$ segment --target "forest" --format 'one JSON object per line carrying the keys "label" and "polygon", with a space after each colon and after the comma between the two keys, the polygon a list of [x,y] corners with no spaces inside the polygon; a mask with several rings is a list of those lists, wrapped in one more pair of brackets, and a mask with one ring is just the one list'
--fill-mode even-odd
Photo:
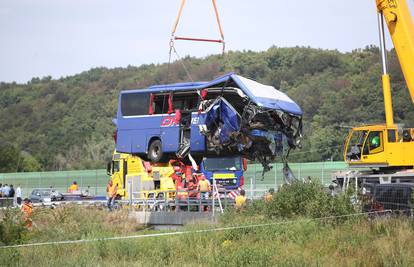
{"label": "forest", "polygon": [[[143,88],[151,85],[190,81],[186,68],[194,81],[210,80],[222,74],[232,71],[243,76],[271,85],[286,93],[303,108],[304,138],[302,149],[292,152],[289,160],[304,162],[342,159],[342,146],[349,127],[370,123],[381,123],[385,121],[381,84],[381,70],[379,50],[374,46],[368,46],[363,49],[356,49],[350,52],[316,49],[308,47],[294,47],[288,48],[272,47],[263,52],[245,51],[228,52],[225,56],[213,55],[202,58],[185,57],[170,64],[149,64],[110,69],[103,67],[94,68],[76,75],[55,79],[51,77],[33,78],[25,84],[0,82],[0,172],[38,171],[104,168],[114,149],[113,133],[115,129],[112,120],[116,115],[119,90]],[[414,127],[414,111],[395,51],[388,51],[389,68],[392,84],[393,107],[396,122]]]}

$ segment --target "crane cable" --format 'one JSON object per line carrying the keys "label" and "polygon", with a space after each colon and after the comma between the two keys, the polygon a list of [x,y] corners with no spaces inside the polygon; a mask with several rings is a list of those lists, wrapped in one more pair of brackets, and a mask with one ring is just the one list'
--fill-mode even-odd
{"label": "crane cable", "polygon": [[170,40],[169,57],[169,58],[167,70],[167,82],[169,79],[170,69],[172,54],[172,52],[174,52],[178,60],[181,64],[186,74],[190,81],[194,82],[194,81],[190,73],[183,60],[178,53],[173,43]]}
{"label": "crane cable", "polygon": [[222,52],[224,55],[225,51],[225,44],[223,28],[222,28],[219,14],[216,2],[216,0],[212,0],[212,4],[214,9],[216,20],[219,30],[221,39],[212,39],[202,38],[184,37],[180,37],[175,35],[182,13],[183,10],[186,2],[186,0],[182,0],[181,3],[172,31],[171,35],[170,44],[174,45],[174,40],[194,41],[205,42],[210,42],[221,43],[222,45]]}
{"label": "crane cable", "polygon": [[192,37],[180,37],[175,35],[184,7],[186,3],[186,0],[182,0],[180,6],[176,19],[174,23],[169,44],[169,56],[167,72],[167,81],[169,81],[170,72],[170,68],[172,56],[173,52],[181,64],[185,72],[188,77],[192,82],[194,81],[188,69],[183,60],[182,60],[175,47],[175,40],[191,41],[206,42],[213,42],[222,44],[222,55],[226,54],[225,53],[225,45],[223,28],[222,28],[219,14],[218,9],[216,4],[216,0],[212,0],[212,4],[214,9],[216,20],[219,30],[221,39],[194,38]]}

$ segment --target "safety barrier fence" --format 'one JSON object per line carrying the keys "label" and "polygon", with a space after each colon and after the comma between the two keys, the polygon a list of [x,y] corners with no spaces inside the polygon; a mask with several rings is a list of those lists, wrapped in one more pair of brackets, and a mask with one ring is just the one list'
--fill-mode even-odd
{"label": "safety barrier fence", "polygon": [[[196,191],[173,191],[133,192],[128,199],[115,200],[114,210],[123,207],[128,207],[136,211],[173,211],[177,212],[184,211],[200,212],[204,210],[215,212],[222,212],[228,207],[233,207],[235,203],[234,195],[230,196],[231,191],[220,190],[219,194],[213,192],[210,197],[205,199],[199,195]],[[384,212],[389,210],[396,214],[396,213],[413,216],[414,201],[413,184],[406,183],[400,184],[364,184],[355,191],[353,186],[348,187],[348,195],[350,203],[354,206],[356,210],[364,212]],[[106,206],[108,201],[101,198],[91,199],[81,199],[43,203],[35,203],[34,206],[52,206],[72,204],[73,205]],[[264,195],[269,192],[264,189],[252,189],[246,192],[246,198],[250,201],[260,199],[264,199]],[[11,207],[16,203],[12,198],[0,198],[0,209]],[[334,198],[345,193],[341,188],[331,189],[325,188],[327,195]]]}
{"label": "safety barrier fence", "polygon": [[[106,170],[101,169],[99,170],[66,171],[38,172],[14,173],[0,173],[0,183],[11,185],[15,188],[20,185],[23,197],[27,197],[34,188],[47,188],[52,187],[56,190],[62,192],[66,192],[68,188],[73,181],[77,182],[81,191],[84,192],[87,190],[94,195],[105,195],[106,185],[109,178],[106,173]],[[273,188],[278,188],[283,182],[283,172],[282,174],[283,163],[275,163],[271,164],[273,168],[262,176],[263,167],[259,164],[248,164],[247,170],[244,175],[245,181],[245,187],[246,191],[259,189],[266,190]],[[319,180],[325,184],[329,184],[332,171],[347,169],[345,163],[341,162],[312,162],[310,163],[290,163],[290,167],[295,175],[298,179],[307,179],[307,177]]]}
{"label": "safety barrier fence", "polygon": [[[219,189],[217,192],[213,184],[213,189],[207,197],[197,191],[175,190],[171,190],[151,192],[146,191],[138,192],[132,192],[128,200],[121,201],[120,203],[128,204],[135,207],[140,210],[157,211],[169,211],[173,210],[178,211],[198,211],[200,212],[207,209],[211,211],[218,208],[222,211],[229,206],[234,206],[235,202],[235,197],[241,193],[239,191]],[[255,194],[246,195],[247,200],[263,198],[267,191],[262,189],[257,190],[250,190]]]}
{"label": "safety barrier fence", "polygon": [[[115,201],[115,208],[119,208],[121,206],[132,206],[135,210],[150,211],[201,211],[204,209],[213,210],[213,207],[224,209],[235,204],[235,197],[241,192],[237,190],[228,190],[220,189],[218,193],[214,190],[209,194],[208,198],[204,198],[198,191],[174,190],[158,191],[151,191],[133,192],[129,198]],[[44,203],[34,203],[35,206],[52,206],[72,204],[87,205],[106,205],[108,200],[84,198],[80,197],[72,200],[52,201]],[[246,198],[249,200],[263,198],[267,190],[263,189],[252,189],[246,192]],[[15,198],[0,198],[0,208],[17,206]]]}

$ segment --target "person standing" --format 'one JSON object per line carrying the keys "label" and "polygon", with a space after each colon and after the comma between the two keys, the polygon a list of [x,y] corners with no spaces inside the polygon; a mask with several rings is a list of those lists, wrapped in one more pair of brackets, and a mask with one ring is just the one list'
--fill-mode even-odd
{"label": "person standing", "polygon": [[112,181],[111,180],[107,187],[108,197],[108,201],[107,205],[109,210],[112,211],[113,205],[114,205],[116,196],[117,196],[118,184],[114,185]]}
{"label": "person standing", "polygon": [[110,203],[111,199],[110,192],[113,185],[113,184],[112,180],[109,180],[106,187],[106,192],[107,206],[109,210],[110,208]]}
{"label": "person standing", "polygon": [[111,188],[113,184],[112,180],[109,180],[106,187],[107,199],[108,200],[109,199],[109,195],[110,189]]}
{"label": "person standing", "polygon": [[273,199],[274,189],[272,188],[265,194],[264,199],[265,203],[270,203]]}
{"label": "person standing", "polygon": [[[210,195],[211,187],[210,183],[203,174],[199,174],[199,179],[198,183],[197,190],[199,192],[201,200],[208,200]],[[204,211],[206,211],[206,207],[202,206],[201,205],[201,209]]]}
{"label": "person standing", "polygon": [[20,206],[22,202],[22,191],[20,185],[18,185],[15,191],[15,196],[17,205],[19,205]]}
{"label": "person standing", "polygon": [[15,191],[13,185],[10,185],[10,188],[8,197],[13,198],[14,198],[15,194]]}
{"label": "person standing", "polygon": [[5,184],[3,188],[3,197],[9,197],[10,188],[8,184]]}
{"label": "person standing", "polygon": [[209,198],[209,194],[211,190],[211,186],[209,181],[207,180],[203,174],[200,175],[200,181],[199,179],[197,189],[200,193],[200,197],[203,199],[207,199]]}
{"label": "person standing", "polygon": [[25,198],[21,209],[24,214],[23,219],[25,223],[25,226],[29,229],[31,229],[33,224],[31,217],[33,212],[33,206],[31,202],[28,198]]}

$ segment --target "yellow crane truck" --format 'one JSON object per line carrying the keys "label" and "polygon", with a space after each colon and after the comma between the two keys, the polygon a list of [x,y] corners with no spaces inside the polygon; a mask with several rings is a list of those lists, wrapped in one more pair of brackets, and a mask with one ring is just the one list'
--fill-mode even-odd
{"label": "yellow crane truck", "polygon": [[393,42],[412,101],[414,101],[414,26],[406,0],[376,0],[380,40],[380,47],[382,62],[382,86],[384,99],[386,123],[384,124],[362,126],[353,128],[348,135],[345,142],[344,159],[351,168],[364,168],[370,170],[339,172],[334,174],[333,178],[341,185],[353,179],[357,179],[359,183],[369,182],[374,183],[414,183],[414,128],[405,127],[395,124],[393,115],[390,78],[387,69],[387,63],[384,28],[386,23]]}

